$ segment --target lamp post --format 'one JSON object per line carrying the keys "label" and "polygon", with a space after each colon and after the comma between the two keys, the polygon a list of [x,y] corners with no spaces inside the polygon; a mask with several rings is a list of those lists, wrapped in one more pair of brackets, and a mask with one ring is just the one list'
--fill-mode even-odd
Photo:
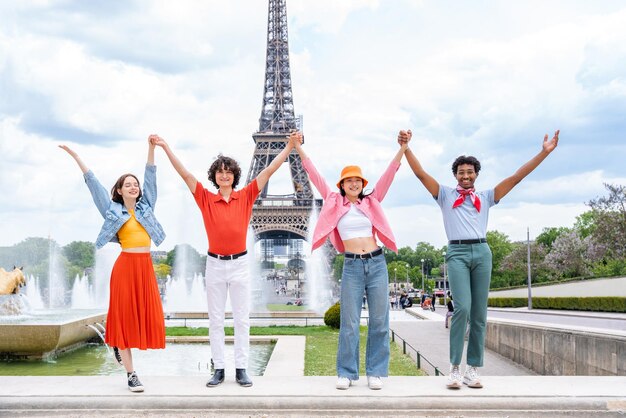
{"label": "lamp post", "polygon": [[397,281],[396,276],[397,268],[394,267],[394,302],[395,300],[394,305],[398,304],[397,303]]}
{"label": "lamp post", "polygon": [[422,282],[422,288],[421,295],[423,295],[425,294],[424,279],[424,259],[421,259],[421,264]]}
{"label": "lamp post", "polygon": [[446,253],[444,250],[443,255],[444,259],[443,268],[443,273],[444,293],[444,305],[447,305],[447,285],[446,280],[447,282],[446,271],[446,262],[445,255],[446,257]]}
{"label": "lamp post", "polygon": [[409,270],[410,266],[407,262],[406,265],[406,282],[408,286],[409,283]]}

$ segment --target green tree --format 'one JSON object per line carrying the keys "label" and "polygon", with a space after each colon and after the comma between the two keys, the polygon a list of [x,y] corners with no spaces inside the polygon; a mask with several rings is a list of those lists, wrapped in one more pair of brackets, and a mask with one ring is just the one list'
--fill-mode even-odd
{"label": "green tree", "polygon": [[548,251],[551,249],[554,242],[558,237],[564,233],[570,232],[571,230],[570,228],[562,227],[545,227],[540,234],[536,237],[535,242],[544,245]]}
{"label": "green tree", "polygon": [[337,254],[333,260],[332,266],[333,270],[333,275],[334,279],[338,282],[341,279],[342,275],[344,259],[344,255],[342,254]]}
{"label": "green tree", "polygon": [[201,274],[205,272],[206,256],[203,256],[189,244],[178,244],[172,250],[168,252],[164,263],[172,267],[172,274],[175,275],[179,274],[176,270],[177,266],[176,263],[177,255],[184,254],[184,261],[185,265],[179,267],[184,268],[185,274]]}
{"label": "green tree", "polygon": [[574,228],[577,232],[579,236],[583,239],[593,234],[596,228],[596,219],[597,213],[592,210],[587,211],[576,217]]}
{"label": "green tree", "polygon": [[490,248],[492,253],[493,271],[499,271],[502,260],[513,250],[513,246],[509,239],[507,235],[498,231],[494,230],[495,231],[488,231],[486,235],[487,242]]}
{"label": "green tree", "polygon": [[74,241],[66,245],[62,250],[64,255],[71,264],[81,268],[84,270],[95,265],[95,246],[92,242],[78,241]]}
{"label": "green tree", "polygon": [[164,263],[162,263],[154,265],[155,274],[157,278],[162,280],[166,278],[168,277],[166,276],[171,275],[171,273],[172,267]]}
{"label": "green tree", "polygon": [[592,233],[593,241],[599,244],[606,246],[606,254],[608,258],[617,259],[622,259],[626,258],[626,186],[618,185],[604,184],[610,195],[591,200],[587,204],[592,208],[594,220],[594,228]]}
{"label": "green tree", "polygon": [[[498,288],[523,285],[527,283],[528,269],[528,248],[526,243],[514,243],[512,252],[505,257],[502,261],[500,269],[501,274],[497,275],[498,279],[492,281],[491,288]],[[550,277],[550,273],[544,262],[547,252],[545,245],[535,242],[530,243],[531,278],[533,283],[546,282]]]}

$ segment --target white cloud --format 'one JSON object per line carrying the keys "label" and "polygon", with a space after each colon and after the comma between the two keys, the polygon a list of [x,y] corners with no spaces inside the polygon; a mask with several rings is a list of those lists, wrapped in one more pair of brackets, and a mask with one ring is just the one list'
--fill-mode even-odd
{"label": "white cloud", "polygon": [[[476,155],[483,163],[479,187],[492,187],[539,151],[543,133],[562,128],[560,147],[494,210],[489,228],[501,230],[516,239],[525,234],[524,221],[540,231],[543,226],[569,225],[588,200],[603,194],[602,182],[624,183],[621,160],[626,151],[623,139],[626,83],[622,70],[626,62],[626,9],[620,2],[554,2],[460,4],[449,2],[327,0],[288,2],[293,91],[296,113],[304,113],[306,150],[329,181],[334,181],[343,165],[358,164],[374,182],[396,151],[395,139],[398,129],[413,128],[413,148],[428,171],[443,184],[451,181],[450,164],[461,152]],[[181,1],[144,1],[131,3],[37,2],[0,2],[0,178],[3,194],[0,198],[0,245],[9,245],[29,236],[54,236],[63,244],[75,239],[94,240],[100,221],[74,163],[55,146],[64,141],[77,149],[107,187],[125,170],[143,175],[146,137],[157,132],[167,139],[187,167],[201,180],[214,156],[221,152],[238,158],[246,174],[254,146],[251,136],[258,126],[264,69],[267,3],[255,0],[231,2]],[[385,204],[403,246],[420,241],[445,242],[439,211],[404,162]],[[203,250],[205,235],[193,200],[163,155],[157,154],[160,197],[157,212],[168,234],[166,249],[185,241]],[[271,193],[289,189],[288,172],[284,168],[271,183]]]}

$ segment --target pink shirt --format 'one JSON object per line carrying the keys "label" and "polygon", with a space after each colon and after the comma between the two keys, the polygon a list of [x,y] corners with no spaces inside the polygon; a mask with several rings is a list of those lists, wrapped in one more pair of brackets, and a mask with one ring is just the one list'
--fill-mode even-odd
{"label": "pink shirt", "polygon": [[[343,253],[345,249],[337,229],[337,223],[342,216],[349,211],[351,202],[338,191],[333,191],[315,168],[311,160],[307,158],[302,163],[312,182],[321,195],[324,201],[313,236],[312,251],[321,246],[328,236],[338,252]],[[397,249],[394,236],[384,214],[380,203],[386,194],[400,165],[397,161],[393,160],[376,184],[372,193],[356,203],[361,211],[365,214],[372,223],[373,233],[386,247],[397,253]]]}

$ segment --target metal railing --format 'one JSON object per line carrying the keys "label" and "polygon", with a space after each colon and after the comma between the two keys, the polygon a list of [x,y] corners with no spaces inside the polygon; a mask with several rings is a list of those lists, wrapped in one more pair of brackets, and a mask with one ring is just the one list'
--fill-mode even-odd
{"label": "metal railing", "polygon": [[415,352],[416,359],[416,365],[418,369],[421,369],[422,361],[423,360],[434,369],[435,376],[440,376],[440,375],[444,376],[445,374],[439,370],[439,368],[432,363],[425,357],[418,350],[412,346],[405,340],[397,334],[395,332],[393,329],[390,329],[391,335],[391,341],[395,342],[397,337],[402,342],[402,346],[403,354],[407,355],[407,346]]}

